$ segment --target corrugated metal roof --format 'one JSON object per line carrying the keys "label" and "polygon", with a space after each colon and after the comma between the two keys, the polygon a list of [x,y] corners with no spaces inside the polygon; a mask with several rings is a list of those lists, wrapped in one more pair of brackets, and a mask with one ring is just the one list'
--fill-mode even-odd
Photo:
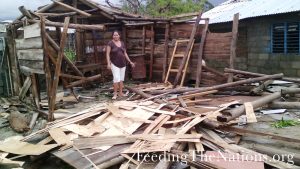
{"label": "corrugated metal roof", "polygon": [[210,18],[209,23],[215,23],[228,22],[233,20],[233,16],[235,13],[239,13],[239,19],[251,18],[254,17],[270,15],[285,13],[291,12],[300,11],[300,0],[229,0],[204,13],[202,16],[204,18]]}

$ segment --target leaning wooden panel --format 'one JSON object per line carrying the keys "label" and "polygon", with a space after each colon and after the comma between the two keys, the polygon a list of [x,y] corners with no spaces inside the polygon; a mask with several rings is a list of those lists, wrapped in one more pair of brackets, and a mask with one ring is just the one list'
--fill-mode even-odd
{"label": "leaning wooden panel", "polygon": [[40,37],[41,35],[41,31],[40,24],[38,23],[37,23],[27,26],[24,27],[24,39],[36,37]]}
{"label": "leaning wooden panel", "polygon": [[15,40],[16,44],[16,48],[17,50],[28,49],[42,49],[42,41],[41,37],[33,37],[35,38],[21,39],[17,39]]}
{"label": "leaning wooden panel", "polygon": [[27,49],[25,50],[17,50],[17,55],[19,60],[30,60],[43,61],[43,49]]}

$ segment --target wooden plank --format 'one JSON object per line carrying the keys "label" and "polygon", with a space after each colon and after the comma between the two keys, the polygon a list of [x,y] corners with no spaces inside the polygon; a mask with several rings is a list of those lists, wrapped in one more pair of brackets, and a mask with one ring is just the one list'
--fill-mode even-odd
{"label": "wooden plank", "polygon": [[17,50],[18,59],[21,60],[32,60],[43,61],[43,49],[27,49],[25,50]]}
{"label": "wooden plank", "polygon": [[187,108],[187,106],[182,97],[179,96],[177,97],[179,102],[180,102],[181,106],[185,108],[186,106]]}
{"label": "wooden plank", "polygon": [[40,37],[41,36],[41,32],[40,25],[39,23],[37,23],[23,27],[24,31],[24,39],[36,37]]}
{"label": "wooden plank", "polygon": [[19,60],[19,65],[22,66],[28,67],[28,68],[37,70],[42,71],[43,71],[44,62],[42,60],[38,61],[28,60]]}
{"label": "wooden plank", "polygon": [[250,130],[243,128],[231,127],[230,126],[222,128],[222,130],[236,133],[243,136],[245,135],[245,136],[249,135],[263,137],[267,137],[269,139],[279,140],[289,142],[300,143],[300,139],[294,138],[285,137],[278,135],[277,135],[270,133],[256,131]]}
{"label": "wooden plank", "polygon": [[203,62],[202,64],[203,56],[203,51],[207,33],[208,27],[208,22],[210,21],[206,20],[205,19],[205,24],[204,28],[202,32],[201,39],[198,55],[197,71],[196,74],[196,82],[195,87],[199,87],[201,79],[202,66]]}
{"label": "wooden plank", "polygon": [[50,96],[49,115],[48,119],[49,121],[53,121],[54,117],[53,114],[55,107],[56,93],[59,81],[59,77],[61,70],[61,66],[64,53],[64,49],[67,36],[67,32],[70,19],[69,17],[66,17],[64,22],[64,26],[62,34],[62,37],[60,43],[60,49],[58,53],[57,63],[55,68],[54,79],[52,85],[52,89]]}
{"label": "wooden plank", "polygon": [[86,138],[79,138],[74,140],[74,145],[79,148],[77,149],[95,148],[105,146],[111,146],[121,144],[132,143],[136,141],[138,139],[134,138],[127,137],[124,135],[117,135],[115,136],[97,136]]}
{"label": "wooden plank", "polygon": [[[20,65],[20,69],[22,73],[27,74],[33,74],[31,73],[40,74],[45,74],[45,73],[41,68],[37,69],[38,68],[32,68],[25,66]],[[44,63],[39,63],[38,66],[41,67],[40,65]]]}
{"label": "wooden plank", "polygon": [[[196,142],[195,144],[194,142],[196,149],[196,151],[199,153],[204,151],[204,148],[201,142]],[[196,130],[194,128],[192,131],[191,129],[191,134],[198,134]]]}
{"label": "wooden plank", "polygon": [[15,39],[16,44],[16,48],[17,50],[32,49],[42,49],[42,40],[40,36],[38,37],[31,38],[25,39]]}
{"label": "wooden plank", "polygon": [[88,13],[77,8],[75,8],[67,4],[54,0],[52,0],[54,3],[64,7],[65,8],[69,9],[80,14],[84,16],[89,17],[92,15]]}
{"label": "wooden plank", "polygon": [[145,54],[145,46],[146,32],[146,26],[143,26],[142,39],[142,54]]}
{"label": "wooden plank", "polygon": [[[86,150],[81,150],[85,155],[83,156],[87,156],[90,159],[97,165],[99,165],[103,163],[120,155],[121,152],[129,146],[128,144],[124,144],[122,145],[118,145],[111,148],[105,151],[100,152],[97,150],[88,149]],[[57,151],[53,152],[54,155],[74,167],[79,169],[83,169],[92,168],[91,163],[85,159],[82,155],[72,148],[71,148],[64,151]]]}
{"label": "wooden plank", "polygon": [[21,139],[17,137],[11,137],[0,143],[0,150],[4,152],[21,155],[39,155],[44,153],[58,146],[57,144],[39,145],[31,144],[26,142],[18,141]]}
{"label": "wooden plank", "polygon": [[169,39],[170,29],[170,25],[168,22],[166,25],[165,31],[165,35],[164,50],[163,66],[163,70],[162,81],[165,81],[166,77],[167,69],[168,58],[169,48]]}
{"label": "wooden plank", "polygon": [[93,134],[98,133],[98,134],[103,132],[104,130],[105,132],[105,128],[104,127],[100,125],[96,126],[98,128],[91,128],[88,126],[81,125],[77,124],[70,124],[63,127],[63,128],[67,130],[72,131],[72,132],[85,137],[91,137]]}
{"label": "wooden plank", "polygon": [[43,42],[44,56],[43,55],[44,61],[44,66],[45,74],[46,86],[47,96],[50,96],[47,98],[48,102],[48,107],[50,104],[50,97],[52,85],[51,80],[52,82],[52,77],[50,68],[49,59],[50,55],[49,54],[50,52],[46,35],[45,17],[43,15],[41,18],[41,33]]}
{"label": "wooden plank", "polygon": [[154,53],[154,44],[155,46],[154,42],[155,44],[154,40],[155,34],[154,28],[154,25],[151,25],[151,44],[150,42],[151,47],[149,48],[151,48],[150,55],[150,60],[149,75],[149,80],[152,80],[153,69]]}
{"label": "wooden plank", "polygon": [[37,108],[40,109],[40,103],[39,105],[40,99],[40,94],[39,96],[37,81],[36,74],[31,74],[30,76],[32,84],[32,92],[34,101]]}
{"label": "wooden plank", "polygon": [[[78,24],[70,24],[69,23],[68,28],[78,29],[87,30],[105,30],[105,26],[100,24],[94,25]],[[59,22],[45,21],[46,26],[63,27],[64,27],[64,23]],[[28,22],[33,23],[40,23],[40,21],[38,20],[28,20]]]}
{"label": "wooden plank", "polygon": [[27,77],[20,91],[19,95],[19,99],[22,100],[23,100],[26,94],[32,83],[30,77]]}
{"label": "wooden plank", "polygon": [[254,112],[253,106],[251,102],[245,102],[244,104],[246,113],[247,121],[247,123],[256,123],[257,121],[256,116]]}
{"label": "wooden plank", "polygon": [[[238,33],[238,27],[239,13],[236,13],[234,16],[232,30],[232,38],[230,50],[230,59],[229,68],[234,69],[234,63],[236,56],[236,49]],[[233,82],[233,75],[231,72],[228,77],[228,82]]]}
{"label": "wooden plank", "polygon": [[64,132],[65,131],[61,128],[55,128],[50,130],[49,131],[50,136],[55,140],[55,142],[59,145],[72,145],[72,143]]}

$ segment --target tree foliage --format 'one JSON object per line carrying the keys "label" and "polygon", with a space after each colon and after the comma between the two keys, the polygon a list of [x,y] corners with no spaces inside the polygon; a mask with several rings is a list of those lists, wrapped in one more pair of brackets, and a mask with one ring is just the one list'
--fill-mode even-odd
{"label": "tree foliage", "polygon": [[204,5],[206,2],[206,0],[121,0],[121,2],[123,10],[137,14],[138,14],[155,17],[165,17],[172,16],[184,13],[197,12],[203,9]]}

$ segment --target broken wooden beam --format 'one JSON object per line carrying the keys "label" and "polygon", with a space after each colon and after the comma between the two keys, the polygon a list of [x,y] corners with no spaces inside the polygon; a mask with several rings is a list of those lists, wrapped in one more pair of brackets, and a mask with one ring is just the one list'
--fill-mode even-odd
{"label": "broken wooden beam", "polygon": [[21,13],[29,19],[33,19],[32,15],[31,14],[24,6],[21,6],[18,8]]}
{"label": "broken wooden beam", "polygon": [[167,92],[179,94],[181,93],[190,94],[196,93],[203,92],[211,90],[218,90],[223,88],[236,86],[246,84],[263,81],[273,79],[279,79],[283,77],[283,74],[281,73],[282,74],[266,75],[262,77],[252,78],[238,81],[234,82],[217,85],[209,87],[193,88],[180,88],[165,90],[158,90],[152,91],[149,93],[154,94],[159,94]]}
{"label": "broken wooden beam", "polygon": [[92,15],[88,13],[77,8],[75,8],[69,5],[62,2],[56,1],[57,0],[52,0],[54,3],[59,5],[67,9],[69,9],[80,14],[84,16],[89,17]]}
{"label": "broken wooden beam", "polygon": [[165,36],[164,49],[163,64],[163,68],[162,81],[165,81],[167,71],[168,59],[169,43],[170,29],[170,25],[168,22],[166,25],[165,32]]}
{"label": "broken wooden beam", "polygon": [[[98,24],[96,25],[77,24],[69,24],[68,28],[78,29],[87,30],[105,30],[105,25]],[[60,22],[45,21],[46,26],[63,27],[64,24]],[[27,21],[30,23],[40,23],[40,20],[36,20],[30,19]]]}
{"label": "broken wooden beam", "polygon": [[27,77],[20,91],[19,95],[19,99],[22,100],[23,100],[26,95],[26,94],[29,89],[31,85],[32,84],[31,79],[30,77]]}
{"label": "broken wooden beam", "polygon": [[53,121],[54,119],[53,113],[55,108],[56,94],[58,86],[59,81],[59,77],[61,72],[62,59],[63,59],[65,43],[67,38],[67,32],[70,19],[70,17],[66,17],[64,22],[64,26],[61,38],[60,45],[58,53],[58,57],[56,63],[55,69],[51,91],[50,96],[49,114],[48,121]]}
{"label": "broken wooden beam", "polygon": [[[229,67],[233,69],[234,67],[234,62],[236,58],[236,49],[238,33],[239,14],[240,13],[235,13],[237,14],[234,14],[232,30],[232,36],[230,50],[230,56]],[[233,75],[231,72],[228,77],[228,82],[233,82]]]}
{"label": "broken wooden beam", "polygon": [[206,20],[205,21],[205,25],[201,35],[201,39],[198,55],[197,71],[196,74],[196,82],[195,86],[196,88],[199,87],[201,79],[202,65],[203,67],[202,60],[203,60],[204,46],[206,37],[208,28],[208,22],[210,21]]}
{"label": "broken wooden beam", "polygon": [[[294,89],[282,90],[281,92],[277,92],[260,98],[256,100],[251,102],[252,105],[254,109],[261,107],[279,98],[284,94],[300,93],[300,88],[296,88]],[[245,107],[244,105],[240,105],[242,106],[226,111],[225,111],[221,114],[224,114],[217,117],[217,119],[218,121],[223,122],[227,122],[236,118],[242,115],[245,111]]]}
{"label": "broken wooden beam", "polygon": [[268,105],[269,108],[276,109],[300,109],[300,102],[283,102],[275,101],[277,102],[273,102]]}
{"label": "broken wooden beam", "polygon": [[[262,76],[266,76],[266,74],[257,73],[240,70],[234,69],[225,68],[224,71],[224,72],[231,73],[246,75],[251,76],[258,77]],[[296,83],[300,83],[300,78],[283,77],[282,77],[282,81],[283,80]]]}
{"label": "broken wooden beam", "polygon": [[268,86],[269,85],[273,83],[273,80],[268,80],[264,82],[260,85],[252,89],[250,92],[252,95],[261,95],[262,93]]}
{"label": "broken wooden beam", "polygon": [[[64,59],[73,71],[78,75],[83,77],[84,76],[83,74],[72,62],[64,53],[63,56]],[[55,50],[58,51],[59,51],[60,48],[56,43],[49,35],[50,34],[45,33],[47,39],[51,46],[54,47]]]}
{"label": "broken wooden beam", "polygon": [[84,78],[84,79],[73,82],[66,86],[66,88],[69,88],[77,86],[85,83],[93,81],[100,78],[101,76],[101,74],[100,74],[93,76]]}

